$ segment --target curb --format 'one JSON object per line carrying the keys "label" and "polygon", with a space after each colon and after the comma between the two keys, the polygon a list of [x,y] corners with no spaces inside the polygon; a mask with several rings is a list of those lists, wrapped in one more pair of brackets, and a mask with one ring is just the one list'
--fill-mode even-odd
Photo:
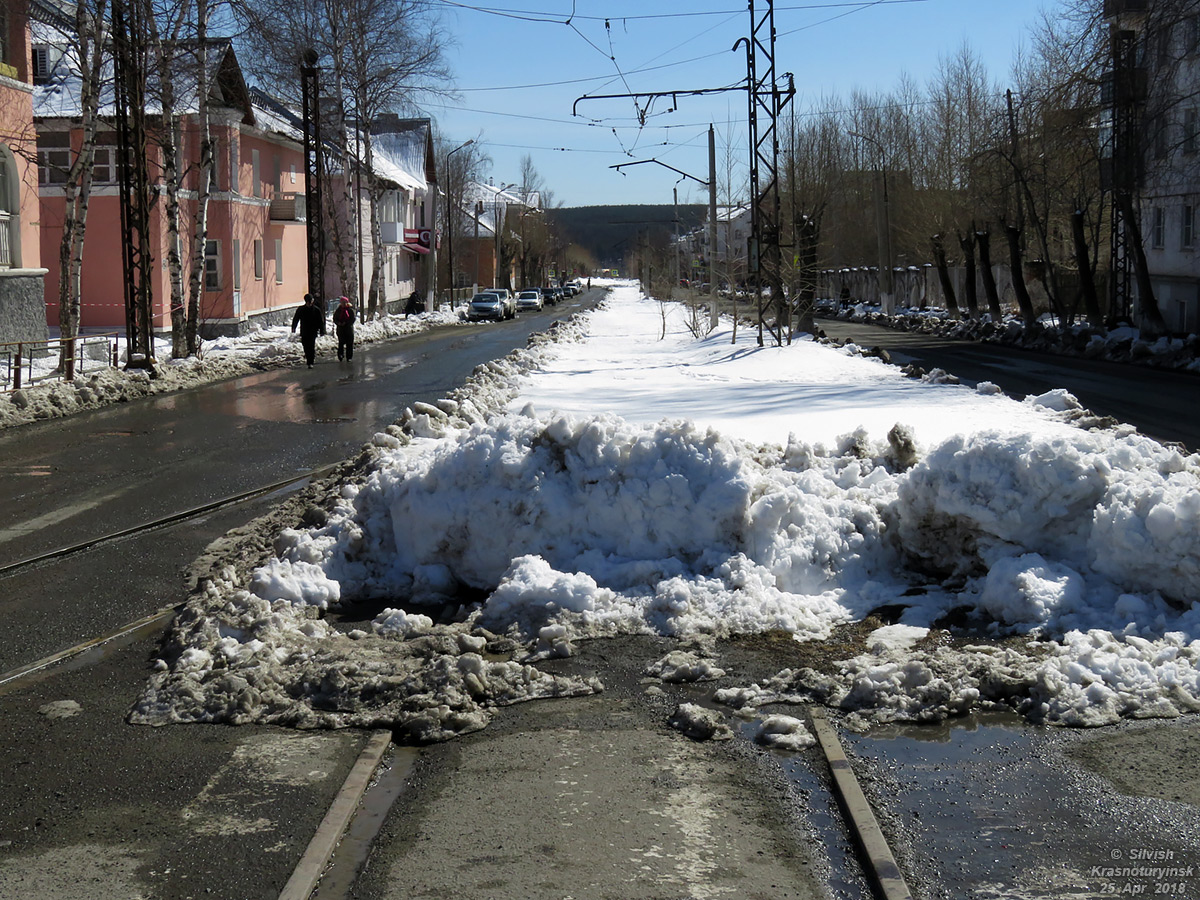
{"label": "curb", "polygon": [[870,806],[863,793],[834,729],[822,709],[812,708],[810,712],[813,728],[832,771],[835,787],[851,828],[866,858],[868,870],[881,900],[912,900],[912,896],[906,884]]}
{"label": "curb", "polygon": [[279,900],[307,900],[316,888],[337,846],[354,816],[377,768],[391,742],[391,731],[375,731],[350,772],[310,842],[305,852],[279,896]]}

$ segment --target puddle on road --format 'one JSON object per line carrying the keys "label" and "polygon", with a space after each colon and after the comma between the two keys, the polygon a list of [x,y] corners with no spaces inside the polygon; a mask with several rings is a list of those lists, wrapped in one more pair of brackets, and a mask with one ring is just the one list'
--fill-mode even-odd
{"label": "puddle on road", "polygon": [[[1200,897],[1200,873],[1182,881],[1167,871],[1152,873],[1153,867],[1194,866],[1200,859],[1195,829],[1174,829],[1161,804],[1117,795],[1107,784],[1065,760],[1060,731],[1028,725],[1013,714],[978,714],[934,725],[887,726],[861,736],[842,731],[842,739],[855,759],[854,767],[872,800],[903,833],[898,852],[915,871],[927,897],[988,900],[1057,900],[1125,893]],[[1177,809],[1185,823],[1196,813]]]}

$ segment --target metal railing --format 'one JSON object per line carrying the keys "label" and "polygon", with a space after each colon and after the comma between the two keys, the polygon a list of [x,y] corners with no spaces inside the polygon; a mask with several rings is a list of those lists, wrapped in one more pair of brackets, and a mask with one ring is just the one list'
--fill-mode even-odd
{"label": "metal railing", "polygon": [[[91,368],[115,367],[119,365],[119,332],[83,335],[68,340],[56,339],[0,343],[0,392],[14,391],[37,384],[58,380],[69,381]],[[55,365],[48,364],[51,359]]]}

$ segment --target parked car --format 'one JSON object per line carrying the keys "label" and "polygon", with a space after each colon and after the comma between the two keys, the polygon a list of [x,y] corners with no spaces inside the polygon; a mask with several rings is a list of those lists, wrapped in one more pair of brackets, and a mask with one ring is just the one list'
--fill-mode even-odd
{"label": "parked car", "polygon": [[506,318],[514,318],[516,311],[516,303],[514,295],[508,289],[502,288],[490,288],[479,292],[493,294],[500,297],[506,308]]}
{"label": "parked car", "polygon": [[541,310],[545,307],[541,293],[535,289],[521,291],[517,296],[516,301],[516,307],[518,311],[525,310]]}
{"label": "parked car", "polygon": [[489,319],[499,321],[513,317],[506,300],[494,292],[482,292],[473,296],[467,307],[467,319],[473,321],[485,320]]}
{"label": "parked car", "polygon": [[545,302],[556,306],[562,298],[562,295],[557,288],[551,287],[544,287],[540,289]]}

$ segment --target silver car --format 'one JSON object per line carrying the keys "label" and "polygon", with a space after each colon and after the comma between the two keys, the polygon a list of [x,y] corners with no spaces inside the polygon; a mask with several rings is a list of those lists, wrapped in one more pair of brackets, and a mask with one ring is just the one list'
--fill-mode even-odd
{"label": "silver car", "polygon": [[467,318],[472,321],[485,320],[489,319],[499,321],[513,317],[515,313],[510,310],[508,302],[496,293],[482,292],[475,295],[468,304],[467,311]]}
{"label": "silver car", "polygon": [[534,290],[521,291],[517,296],[516,305],[517,311],[526,310],[542,310],[544,307],[544,302],[540,291]]}

